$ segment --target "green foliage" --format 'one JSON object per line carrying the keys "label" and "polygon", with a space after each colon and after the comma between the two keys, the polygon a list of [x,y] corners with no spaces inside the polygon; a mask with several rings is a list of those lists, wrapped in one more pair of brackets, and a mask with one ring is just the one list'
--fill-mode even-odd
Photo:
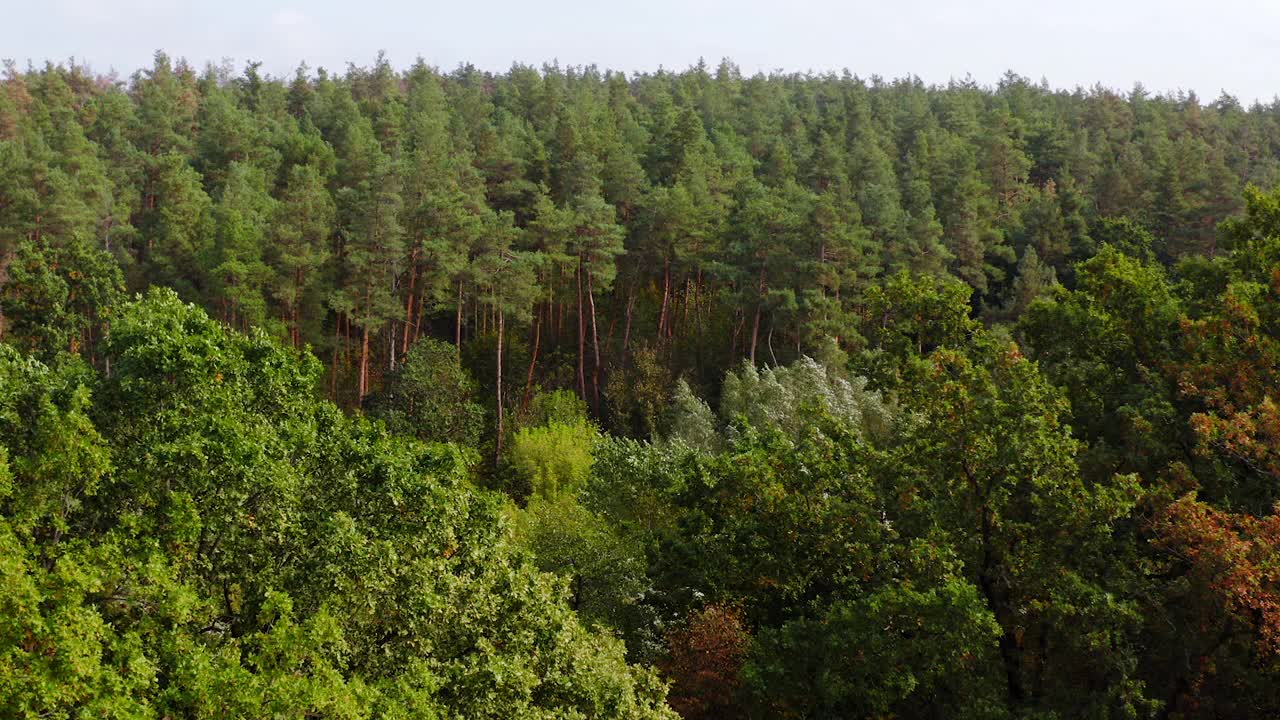
{"label": "green foliage", "polygon": [[558,574],[568,580],[570,605],[585,623],[605,626],[625,637],[644,659],[652,659],[652,650],[644,654],[645,644],[652,646],[654,626],[652,611],[643,601],[651,588],[647,572],[648,564],[642,546],[633,538],[624,535],[605,518],[586,509],[571,494],[563,493],[554,497],[535,495],[524,509],[517,512],[514,524],[516,540],[531,551],[541,571]]}
{"label": "green foliage", "polygon": [[[679,712],[692,717],[1267,717],[1279,714],[1280,400],[1280,199],[1274,106],[1100,88],[1065,93],[1008,73],[995,86],[777,73],[745,77],[733,63],[627,75],[586,67],[516,66],[504,74],[375,63],[272,79],[256,64],[200,70],[162,54],[123,83],[76,66],[8,67],[0,85],[0,717],[670,717],[658,672],[626,665],[627,658],[662,668]],[[529,501],[524,508],[470,485],[476,477]]]}
{"label": "green foliage", "polygon": [[729,601],[741,604],[757,636],[742,675],[752,708],[781,707],[804,716],[872,715],[905,710],[929,697],[947,697],[958,682],[971,699],[993,695],[982,670],[990,667],[996,625],[949,547],[905,536],[883,517],[885,500],[879,497],[874,476],[874,454],[837,422],[792,439],[777,431],[743,434],[726,453],[700,462],[676,490],[677,506],[692,509],[682,514],[671,552],[680,562],[668,561],[661,585],[673,602]]}
{"label": "green foliage", "polygon": [[853,363],[854,367],[865,374],[877,387],[892,389],[909,378],[915,370],[913,360],[918,360],[939,347],[964,345],[979,325],[971,316],[970,298],[973,291],[964,284],[931,276],[912,276],[902,273],[888,279],[884,285],[870,289],[861,312],[860,330],[866,347]]}
{"label": "green foliage", "polygon": [[[898,274],[960,280],[977,315],[1012,322],[1056,278],[1073,287],[1072,262],[1089,259],[1101,242],[1170,265],[1242,243],[1233,229],[1212,227],[1240,207],[1265,217],[1266,193],[1239,187],[1275,177],[1276,130],[1262,106],[1096,89],[1067,94],[1010,74],[994,87],[775,73],[746,78],[731,63],[632,76],[552,65],[487,75],[467,66],[445,74],[420,62],[400,71],[384,58],[334,74],[301,68],[289,79],[265,77],[258,64],[198,70],[163,54],[123,83],[92,76],[84,67],[48,65],[6,75],[0,130],[0,252],[23,272],[7,281],[15,342],[87,353],[95,366],[116,266],[133,291],[164,284],[233,327],[260,326],[325,355],[329,397],[353,407],[380,390],[415,343],[430,335],[459,344],[487,335],[524,336],[531,353],[521,382],[492,388],[495,421],[503,418],[522,388],[574,386],[596,416],[613,430],[644,438],[660,428],[673,379],[682,376],[716,396],[723,373],[745,358],[757,365],[883,349],[877,287],[898,285]],[[889,383],[876,369],[859,367],[874,384]]]}
{"label": "green foliage", "polygon": [[1066,388],[1071,401],[1071,424],[1076,435],[1090,443],[1085,453],[1088,464],[1099,463],[1099,472],[1155,472],[1180,456],[1181,432],[1176,423],[1175,388],[1157,374],[1175,345],[1179,304],[1161,267],[1131,258],[1106,245],[1097,257],[1076,267],[1078,291],[1060,292],[1031,305],[1019,324],[1018,333],[1051,382]]}
{"label": "green foliage", "polygon": [[643,348],[636,351],[630,367],[615,370],[610,376],[604,391],[612,426],[631,437],[652,437],[659,427],[666,404],[666,399],[674,380],[669,370],[660,363],[657,352],[650,348]]}
{"label": "green foliage", "polygon": [[551,499],[563,496],[571,497],[584,486],[590,475],[593,459],[592,453],[599,432],[587,421],[565,422],[553,420],[545,425],[521,428],[512,437],[508,459],[513,468],[528,479],[535,496]]}
{"label": "green foliage", "polygon": [[[137,250],[140,263],[147,276],[146,281],[173,288],[188,301],[201,300],[211,284],[210,269],[204,261],[212,251],[215,228],[212,202],[202,186],[201,177],[188,163],[185,157],[175,152],[158,157],[153,170],[155,187],[154,196],[139,228],[145,245]],[[142,286],[143,280],[134,281],[134,286]]]}
{"label": "green foliage", "polygon": [[484,409],[477,401],[478,384],[461,365],[457,350],[452,344],[427,338],[414,345],[402,363],[387,379],[384,391],[368,401],[369,415],[385,421],[389,430],[397,434],[411,436],[430,442],[453,442],[465,447],[477,446],[483,429]]}
{"label": "green foliage", "polygon": [[346,417],[311,396],[320,368],[314,359],[280,347],[267,337],[234,335],[170,291],[155,291],[120,313],[108,341],[113,373],[100,381],[84,365],[70,364],[52,370],[0,347],[0,439],[5,447],[0,500],[1,674],[0,710],[7,717],[63,716],[87,710],[101,716],[252,716],[299,713],[348,718],[445,716],[490,717],[668,717],[656,675],[625,665],[621,643],[586,630],[574,615],[564,585],[537,571],[513,544],[497,498],[470,487],[464,454],[448,446],[429,446],[387,435],[378,425]]}
{"label": "green foliage", "polygon": [[45,359],[51,359],[59,352],[83,352],[91,356],[96,352],[99,332],[121,299],[124,284],[120,271],[108,254],[82,243],[77,243],[64,247],[42,247],[27,240],[19,244],[6,269],[7,280],[0,287],[0,307],[8,329],[10,342]]}
{"label": "green foliage", "polygon": [[1007,317],[1014,318],[1020,317],[1035,300],[1048,294],[1058,284],[1055,269],[1043,263],[1034,246],[1028,246],[1019,260],[1014,281],[1002,313]]}
{"label": "green foliage", "polygon": [[84,502],[92,502],[104,477],[112,471],[111,453],[90,418],[93,377],[85,366],[71,358],[53,369],[0,344],[0,447],[4,447],[0,484],[0,503],[8,528],[22,536],[59,536],[72,531],[71,522],[80,515]]}
{"label": "green foliage", "polygon": [[1111,245],[1122,253],[1143,261],[1155,261],[1159,248],[1158,240],[1145,228],[1128,218],[1119,218],[1107,217],[1101,219],[1100,227],[1093,232],[1098,243]]}
{"label": "green foliage", "polygon": [[302,335],[300,324],[304,319],[315,319],[319,313],[313,290],[318,281],[317,274],[329,258],[328,239],[333,229],[336,211],[331,197],[325,188],[321,174],[312,165],[296,165],[291,169],[287,185],[275,210],[276,214],[271,226],[274,241],[269,249],[267,260],[275,271],[271,284],[271,295],[284,305],[283,312],[290,325],[290,338],[295,346],[299,345]]}
{"label": "green foliage", "polygon": [[719,410],[722,421],[728,424],[741,420],[753,427],[763,430],[779,430],[794,437],[814,424],[810,418],[818,413],[846,427],[859,436],[869,439],[885,437],[893,415],[878,393],[867,390],[867,381],[862,378],[847,380],[806,357],[789,366],[759,369],[748,365],[726,375]]}
{"label": "green foliage", "polygon": [[685,380],[681,378],[677,382],[671,398],[671,403],[662,439],[668,443],[681,444],[699,450],[709,452],[719,449],[721,440],[715,415],[706,403],[694,393]]}
{"label": "green foliage", "polygon": [[533,427],[555,423],[562,424],[572,424],[584,422],[588,417],[588,406],[576,393],[565,390],[555,390],[548,392],[540,392],[533,397],[526,415],[521,419],[524,426]]}
{"label": "green foliage", "polygon": [[[1132,660],[1102,637],[1133,637],[1139,615],[1136,603],[1117,602],[1115,594],[1128,590],[1129,579],[1115,565],[1125,552],[1116,535],[1141,495],[1137,481],[1132,475],[1086,480],[1075,466],[1078,445],[1060,419],[1068,407],[1061,396],[1013,346],[980,336],[969,353],[942,348],[930,356],[931,373],[902,400],[913,409],[901,442],[889,453],[886,471],[900,492],[894,525],[898,531],[937,541],[944,537],[1001,629],[999,645],[1004,678],[1002,692],[1010,706],[1078,708],[1082,700],[1074,693],[1075,681],[1050,669],[1062,665],[1101,688],[1089,702],[1101,712],[1138,712],[1145,704],[1135,698],[1143,683],[1131,674]],[[1107,663],[1086,667],[1078,664],[1081,658],[1094,657],[1103,650],[1096,642],[1107,646]],[[1075,633],[1080,623],[1103,631],[1096,635]]]}

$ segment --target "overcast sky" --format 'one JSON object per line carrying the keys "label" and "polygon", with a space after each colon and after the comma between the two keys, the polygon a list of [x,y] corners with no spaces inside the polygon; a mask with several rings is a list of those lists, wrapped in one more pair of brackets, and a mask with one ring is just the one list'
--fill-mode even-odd
{"label": "overcast sky", "polygon": [[758,70],[819,71],[848,69],[859,75],[894,77],[910,74],[938,83],[970,74],[982,84],[994,83],[1006,69],[1063,88],[1099,83],[1126,91],[1139,81],[1152,91],[1193,90],[1208,102],[1225,90],[1244,101],[1272,99],[1280,90],[1280,0],[1079,0],[1046,2],[1039,0],[651,0],[631,2],[574,0],[99,0],[0,0],[0,56],[20,62],[77,58],[101,73],[114,69],[124,76],[148,64],[157,48],[195,63],[260,60],[272,74],[290,74],[300,61],[341,71],[349,61],[367,65],[383,49],[396,66],[405,66],[419,56],[447,71],[463,61],[501,72],[514,62],[584,64],[622,70],[682,69],[703,57],[712,65],[729,56],[748,74]]}

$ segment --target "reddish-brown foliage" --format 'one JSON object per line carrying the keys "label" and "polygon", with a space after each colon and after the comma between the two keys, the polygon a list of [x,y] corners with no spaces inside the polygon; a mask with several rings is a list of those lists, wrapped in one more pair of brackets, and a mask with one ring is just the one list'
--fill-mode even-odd
{"label": "reddish-brown foliage", "polygon": [[[1280,409],[1273,394],[1280,383],[1280,341],[1275,336],[1273,324],[1259,315],[1259,307],[1242,293],[1230,288],[1224,295],[1219,316],[1201,320],[1184,320],[1182,326],[1186,349],[1191,359],[1177,368],[1179,387],[1184,396],[1201,400],[1206,410],[1192,415],[1191,422],[1203,452],[1219,454],[1242,464],[1254,472],[1280,478]],[[1276,298],[1276,288],[1269,288],[1264,299],[1273,302]]]}
{"label": "reddish-brown foliage", "polygon": [[1274,514],[1262,517],[1224,512],[1188,496],[1171,504],[1161,515],[1156,524],[1156,545],[1173,554],[1186,564],[1188,576],[1197,594],[1210,605],[1202,608],[1204,627],[1237,623],[1252,634],[1259,654],[1274,657],[1280,653],[1280,515]]}
{"label": "reddish-brown foliage", "polygon": [[673,684],[668,697],[669,704],[686,720],[710,720],[741,717],[737,703],[739,675],[750,641],[740,609],[722,605],[712,605],[690,614],[685,625],[668,636],[669,657],[663,668]]}

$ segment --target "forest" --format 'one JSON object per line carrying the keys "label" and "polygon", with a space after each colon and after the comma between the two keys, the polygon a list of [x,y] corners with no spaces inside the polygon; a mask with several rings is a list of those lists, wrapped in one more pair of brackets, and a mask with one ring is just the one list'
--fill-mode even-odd
{"label": "forest", "polygon": [[0,718],[786,718],[1194,719],[1280,717],[1280,105],[1104,87],[1056,89],[1009,72],[996,85],[786,72],[746,76],[732,62],[634,74],[553,64],[488,71],[374,63],[272,77],[257,64],[196,67],[158,52],[152,66],[121,79],[75,63],[7,66],[0,81]]}

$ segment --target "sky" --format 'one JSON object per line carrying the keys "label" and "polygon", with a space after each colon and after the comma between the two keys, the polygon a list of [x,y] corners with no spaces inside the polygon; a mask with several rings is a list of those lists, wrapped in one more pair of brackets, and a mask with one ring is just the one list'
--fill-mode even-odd
{"label": "sky", "polygon": [[149,64],[156,49],[198,65],[261,61],[269,74],[290,75],[300,62],[340,71],[350,62],[368,66],[382,49],[398,68],[420,57],[446,71],[466,62],[487,70],[504,71],[514,63],[584,65],[630,72],[685,68],[703,58],[713,66],[728,56],[747,74],[759,71],[849,71],[864,77],[917,75],[930,84],[968,77],[992,85],[1008,70],[1058,88],[1105,86],[1126,91],[1139,81],[1151,92],[1195,91],[1207,103],[1225,91],[1245,102],[1274,99],[1280,87],[1280,0],[1055,0],[646,0],[639,2],[572,0],[91,0],[0,0],[0,56],[19,63],[76,60],[99,72],[117,71],[122,78]]}

